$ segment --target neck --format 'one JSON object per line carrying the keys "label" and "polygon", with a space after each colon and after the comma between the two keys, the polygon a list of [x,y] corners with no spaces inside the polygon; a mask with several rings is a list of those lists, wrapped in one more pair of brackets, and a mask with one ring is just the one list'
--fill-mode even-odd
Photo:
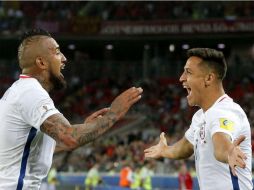
{"label": "neck", "polygon": [[49,75],[45,72],[43,72],[43,71],[39,73],[37,72],[28,72],[23,70],[22,73],[22,74],[27,75],[38,80],[38,81],[44,89],[48,92],[50,92],[53,88],[53,87],[49,80]]}
{"label": "neck", "polygon": [[201,106],[200,106],[203,110],[204,112],[208,110],[219,98],[220,97],[224,95],[225,93],[224,89],[223,88],[222,84],[219,85],[213,88],[211,86],[211,89],[207,90],[207,93],[204,93],[203,98],[204,96],[204,100]]}

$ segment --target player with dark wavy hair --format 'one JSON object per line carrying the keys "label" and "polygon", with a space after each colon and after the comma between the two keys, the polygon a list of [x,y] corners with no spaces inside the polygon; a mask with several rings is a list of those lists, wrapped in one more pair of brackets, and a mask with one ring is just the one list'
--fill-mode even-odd
{"label": "player with dark wavy hair", "polygon": [[58,44],[47,31],[36,29],[26,33],[22,39],[18,49],[18,56],[19,64],[22,70],[20,77],[5,93],[0,101],[0,190],[39,190],[42,179],[48,174],[51,164],[54,151],[72,150],[94,140],[108,130],[120,119],[125,115],[131,106],[141,98],[142,88],[131,87],[115,98],[110,107],[99,110],[87,118],[83,124],[72,125],[55,107],[53,102],[48,93],[54,89],[59,89],[65,87],[66,83],[63,75],[61,72],[67,62],[66,58],[62,53]]}
{"label": "player with dark wavy hair", "polygon": [[252,157],[250,125],[245,113],[242,108],[231,99],[224,91],[222,82],[226,74],[227,68],[226,62],[223,53],[214,49],[202,48],[194,48],[187,52],[188,58],[183,73],[180,78],[180,82],[187,91],[187,98],[189,106],[197,106],[201,108],[194,114],[190,127],[186,132],[184,137],[171,146],[168,146],[163,132],[160,136],[160,140],[158,144],[145,150],[145,157],[150,158],[166,157],[172,159],[184,159],[190,157],[194,152],[195,158],[196,170],[201,190],[252,190],[253,186],[252,182],[251,161]]}

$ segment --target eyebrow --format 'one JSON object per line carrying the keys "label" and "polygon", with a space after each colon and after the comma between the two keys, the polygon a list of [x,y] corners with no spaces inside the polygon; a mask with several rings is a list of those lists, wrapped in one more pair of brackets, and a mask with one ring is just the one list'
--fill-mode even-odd
{"label": "eyebrow", "polygon": [[188,67],[184,67],[184,70],[187,71],[193,71]]}
{"label": "eyebrow", "polygon": [[60,51],[60,47],[58,46],[54,47],[49,47],[50,50],[55,51]]}

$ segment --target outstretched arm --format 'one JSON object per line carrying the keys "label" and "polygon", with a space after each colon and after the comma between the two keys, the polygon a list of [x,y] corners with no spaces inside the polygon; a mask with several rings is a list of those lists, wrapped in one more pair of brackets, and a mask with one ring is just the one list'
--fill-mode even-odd
{"label": "outstretched arm", "polygon": [[240,150],[239,146],[241,143],[245,138],[245,136],[242,136],[242,135],[232,143],[230,139],[230,136],[226,134],[221,132],[218,132],[214,134],[212,138],[214,146],[214,155],[217,160],[224,163],[228,163],[230,167],[233,174],[234,175],[236,176],[235,167],[237,166],[243,168],[245,168],[246,164],[245,161],[247,158],[245,154]]}
{"label": "outstretched arm", "polygon": [[167,143],[164,132],[160,134],[160,140],[158,144],[149,148],[145,150],[144,149],[145,154],[145,158],[157,158],[164,157],[172,159],[184,159],[190,157],[193,153],[193,145],[184,137],[180,140],[171,146],[168,146]]}
{"label": "outstretched arm", "polygon": [[[101,109],[95,112],[89,116],[85,119],[84,124],[87,124],[88,126],[88,124],[96,121],[96,119],[100,118],[106,114],[110,109],[108,108],[104,108],[102,109]],[[68,148],[63,142],[59,142],[59,140],[56,145],[54,153],[57,153],[65,151],[69,150],[68,149]]]}
{"label": "outstretched arm", "polygon": [[141,97],[142,92],[142,88],[138,88],[132,87],[121,94],[117,97],[115,99],[112,103],[109,109],[105,111],[106,113],[95,115],[95,117],[89,117],[83,124],[71,125],[65,117],[61,114],[56,114],[51,116],[45,120],[41,127],[41,131],[44,132],[56,140],[59,144],[56,151],[65,150],[72,150],[78,147],[88,143],[92,141],[97,138],[109,129],[120,119],[124,116],[132,105],[138,101]]}

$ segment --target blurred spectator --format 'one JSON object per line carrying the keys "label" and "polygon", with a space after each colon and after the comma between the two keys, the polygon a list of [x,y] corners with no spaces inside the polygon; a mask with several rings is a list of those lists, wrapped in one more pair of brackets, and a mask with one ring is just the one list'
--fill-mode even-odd
{"label": "blurred spectator", "polygon": [[142,183],[141,187],[145,190],[151,190],[153,189],[152,182],[152,177],[154,174],[154,170],[153,172],[154,166],[154,161],[152,160],[148,160],[150,161],[145,161],[143,167],[142,167],[140,172],[141,178],[141,185]]}
{"label": "blurred spectator", "polygon": [[[122,21],[171,20],[189,20],[218,19],[234,20],[240,18],[253,18],[254,14],[253,8],[254,6],[254,2],[250,2],[246,1],[242,2],[233,2],[221,1],[215,4],[211,2],[195,1],[197,2],[179,1],[170,1],[152,2],[138,1],[124,2],[122,1],[100,2],[93,1],[71,2],[44,1],[38,2],[14,1],[16,2],[3,1],[0,5],[0,25],[1,33],[6,35],[7,34],[14,33],[19,34],[24,28],[43,27],[51,32],[56,33],[65,33],[67,30],[70,33],[80,31],[84,33],[99,32],[96,23],[102,21]],[[85,30],[80,27],[80,22],[87,26]]]}
{"label": "blurred spectator", "polygon": [[124,160],[123,163],[121,171],[120,169],[119,185],[121,187],[130,187],[130,186],[133,181],[133,167],[130,165],[132,165],[128,160]]}
{"label": "blurred spectator", "polygon": [[136,190],[141,190],[141,166],[138,164],[137,164],[134,169],[132,176],[132,181],[130,187],[131,189]]}
{"label": "blurred spectator", "polygon": [[57,174],[57,170],[53,165],[50,170],[47,177],[48,186],[48,190],[56,190],[56,186],[58,183]]}
{"label": "blurred spectator", "polygon": [[95,163],[93,167],[89,170],[85,179],[85,190],[92,190],[96,188],[102,181],[102,179],[99,173],[99,164],[97,163]]}
{"label": "blurred spectator", "polygon": [[189,171],[188,170],[186,165],[185,162],[182,162],[179,170],[178,178],[179,186],[179,190],[192,190],[193,188],[193,181]]}

